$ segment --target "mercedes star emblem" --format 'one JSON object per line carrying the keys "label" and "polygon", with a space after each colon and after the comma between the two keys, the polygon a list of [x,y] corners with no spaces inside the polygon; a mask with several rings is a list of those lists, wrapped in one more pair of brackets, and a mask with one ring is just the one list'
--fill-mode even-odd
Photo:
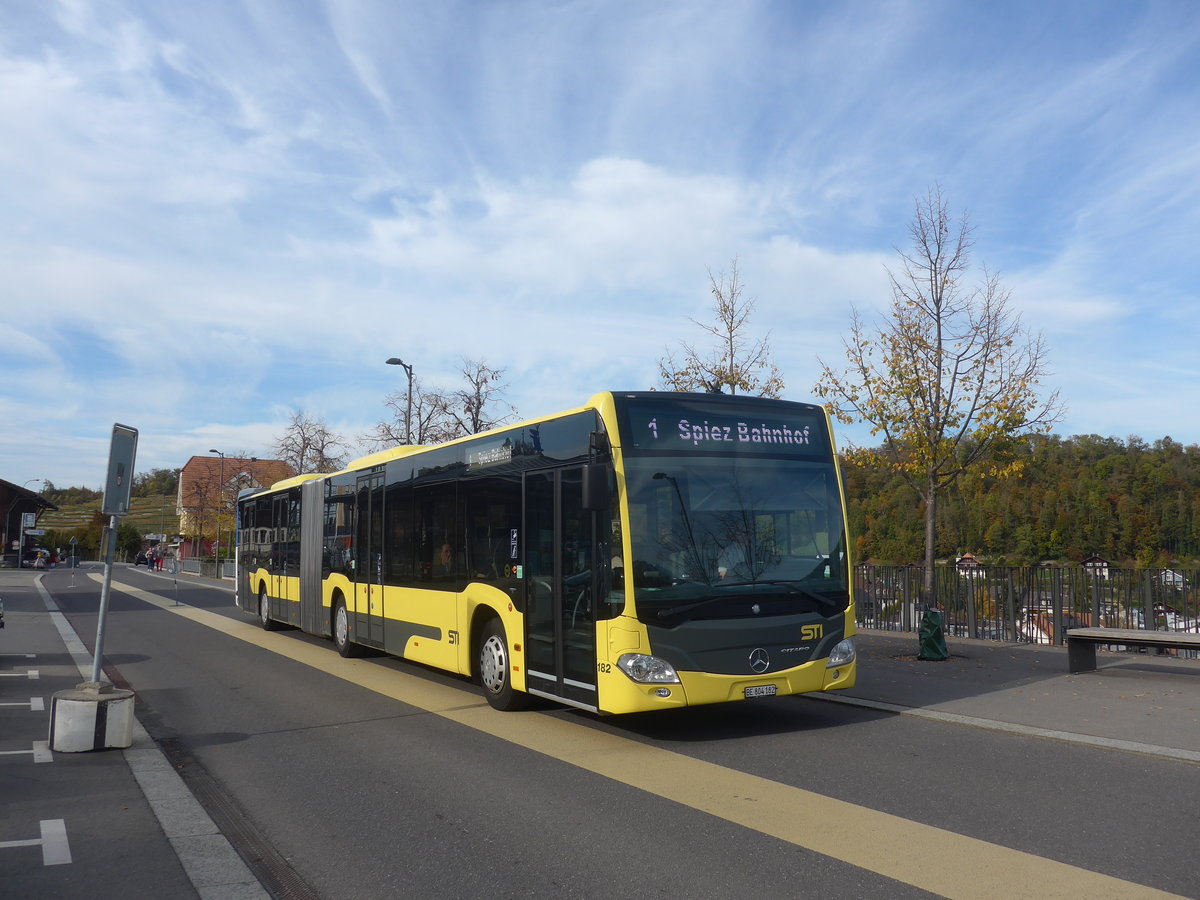
{"label": "mercedes star emblem", "polygon": [[769,668],[770,662],[768,653],[762,648],[756,648],[750,655],[749,660],[752,671],[760,674],[764,672]]}

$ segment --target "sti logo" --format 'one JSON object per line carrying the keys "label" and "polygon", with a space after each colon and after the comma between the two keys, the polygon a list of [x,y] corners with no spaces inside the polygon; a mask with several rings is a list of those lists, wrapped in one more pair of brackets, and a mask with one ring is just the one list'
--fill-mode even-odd
{"label": "sti logo", "polygon": [[811,624],[802,626],[802,640],[809,641],[820,640],[823,636],[823,624]]}

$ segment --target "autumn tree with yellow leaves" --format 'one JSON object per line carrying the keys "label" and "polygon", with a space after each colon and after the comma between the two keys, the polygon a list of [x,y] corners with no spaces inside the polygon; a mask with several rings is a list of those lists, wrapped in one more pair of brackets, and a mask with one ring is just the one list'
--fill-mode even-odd
{"label": "autumn tree with yellow leaves", "polygon": [[1047,352],[1041,335],[1028,332],[1010,306],[1010,294],[996,275],[985,270],[978,284],[967,284],[973,230],[966,215],[954,222],[939,187],[916,199],[909,252],[898,250],[901,261],[897,271],[888,270],[892,295],[889,313],[873,328],[854,309],[845,345],[847,366],[839,371],[820,360],[821,375],[814,389],[841,423],[865,422],[882,444],[875,448],[849,448],[849,461],[883,466],[903,476],[923,505],[925,532],[925,598],[932,601],[938,497],[968,469],[984,475],[1017,474],[1020,464],[1004,450],[1019,435],[1048,432],[1063,414],[1057,390],[1042,397],[1041,382],[1048,373]]}
{"label": "autumn tree with yellow leaves", "polygon": [[768,335],[754,340],[749,333],[749,321],[755,308],[755,299],[745,296],[736,256],[732,261],[728,281],[723,271],[718,277],[709,272],[713,319],[711,323],[690,320],[715,339],[707,351],[687,342],[680,342],[680,356],[670,353],[659,361],[659,375],[662,384],[669,390],[714,393],[744,394],[779,398],[785,384],[771,357]]}

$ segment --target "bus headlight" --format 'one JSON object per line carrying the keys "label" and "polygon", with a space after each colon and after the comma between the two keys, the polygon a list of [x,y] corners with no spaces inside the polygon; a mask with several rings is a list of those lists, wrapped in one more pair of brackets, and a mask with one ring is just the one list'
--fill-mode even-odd
{"label": "bus headlight", "polygon": [[672,665],[664,660],[649,655],[633,653],[627,653],[620,656],[616,665],[634,682],[646,684],[657,683],[680,683],[680,679]]}
{"label": "bus headlight", "polygon": [[855,656],[855,642],[853,637],[840,641],[831,651],[827,661],[827,668],[831,668],[847,664],[854,660]]}

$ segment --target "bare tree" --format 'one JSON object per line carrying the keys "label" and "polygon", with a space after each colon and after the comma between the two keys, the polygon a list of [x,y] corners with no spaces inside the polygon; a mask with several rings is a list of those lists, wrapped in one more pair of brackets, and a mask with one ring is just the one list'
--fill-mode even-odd
{"label": "bare tree", "polygon": [[768,335],[753,341],[748,335],[749,321],[755,308],[755,299],[745,297],[736,256],[732,261],[728,283],[723,272],[716,277],[709,270],[710,288],[713,299],[713,323],[691,321],[716,339],[710,350],[702,352],[693,344],[681,342],[680,358],[669,352],[659,363],[660,382],[668,389],[682,391],[744,393],[779,398],[785,384],[771,357]]}
{"label": "bare tree", "polygon": [[970,468],[984,475],[1014,474],[1016,464],[1003,453],[1007,443],[1022,433],[1047,432],[1063,415],[1056,390],[1040,400],[1038,385],[1048,373],[1047,353],[1041,335],[1028,333],[1009,305],[1010,292],[985,268],[981,283],[971,288],[964,284],[973,243],[967,215],[953,223],[939,187],[915,202],[915,215],[909,227],[911,251],[898,251],[901,261],[898,273],[889,270],[892,298],[889,316],[871,330],[854,310],[849,335],[844,341],[848,366],[838,372],[821,361],[822,373],[815,389],[842,423],[864,420],[884,443],[878,449],[849,449],[850,459],[884,466],[905,478],[924,506],[925,540],[925,596],[932,599],[938,496]]}
{"label": "bare tree", "polygon": [[516,408],[501,399],[507,386],[503,381],[504,369],[495,369],[488,366],[484,360],[470,360],[463,358],[460,370],[466,386],[450,393],[451,404],[448,412],[462,434],[475,434],[511,421],[517,415]]}
{"label": "bare tree", "polygon": [[189,505],[184,508],[192,517],[193,555],[200,556],[205,536],[206,515],[211,511],[212,522],[215,523],[219,504],[218,487],[215,483],[200,479],[192,483],[188,493]]}
{"label": "bare tree", "polygon": [[[361,439],[374,449],[378,450],[405,444],[407,434],[412,434],[416,444],[432,444],[487,430],[510,421],[516,416],[516,409],[501,399],[507,386],[503,381],[504,369],[494,369],[482,361],[463,359],[460,371],[466,384],[459,390],[443,391],[429,388],[414,376],[411,408],[406,389],[388,394],[384,399],[384,405],[392,413],[389,418],[379,423]],[[405,421],[411,411],[411,422]]]}
{"label": "bare tree", "polygon": [[[412,435],[413,442],[418,445],[438,443],[459,436],[456,424],[449,412],[450,400],[441,392],[426,388],[417,376],[412,381],[412,401],[410,407],[407,389],[390,393],[384,397],[384,405],[391,413],[390,417],[377,423],[371,431],[362,436],[361,440],[373,449],[378,450],[407,444],[407,435]],[[412,421],[406,421],[410,415]]]}
{"label": "bare tree", "polygon": [[347,459],[348,444],[342,436],[330,430],[325,422],[308,415],[301,410],[294,410],[290,415],[289,423],[282,434],[278,436],[272,448],[277,458],[287,462],[298,474],[334,472],[343,467]]}

